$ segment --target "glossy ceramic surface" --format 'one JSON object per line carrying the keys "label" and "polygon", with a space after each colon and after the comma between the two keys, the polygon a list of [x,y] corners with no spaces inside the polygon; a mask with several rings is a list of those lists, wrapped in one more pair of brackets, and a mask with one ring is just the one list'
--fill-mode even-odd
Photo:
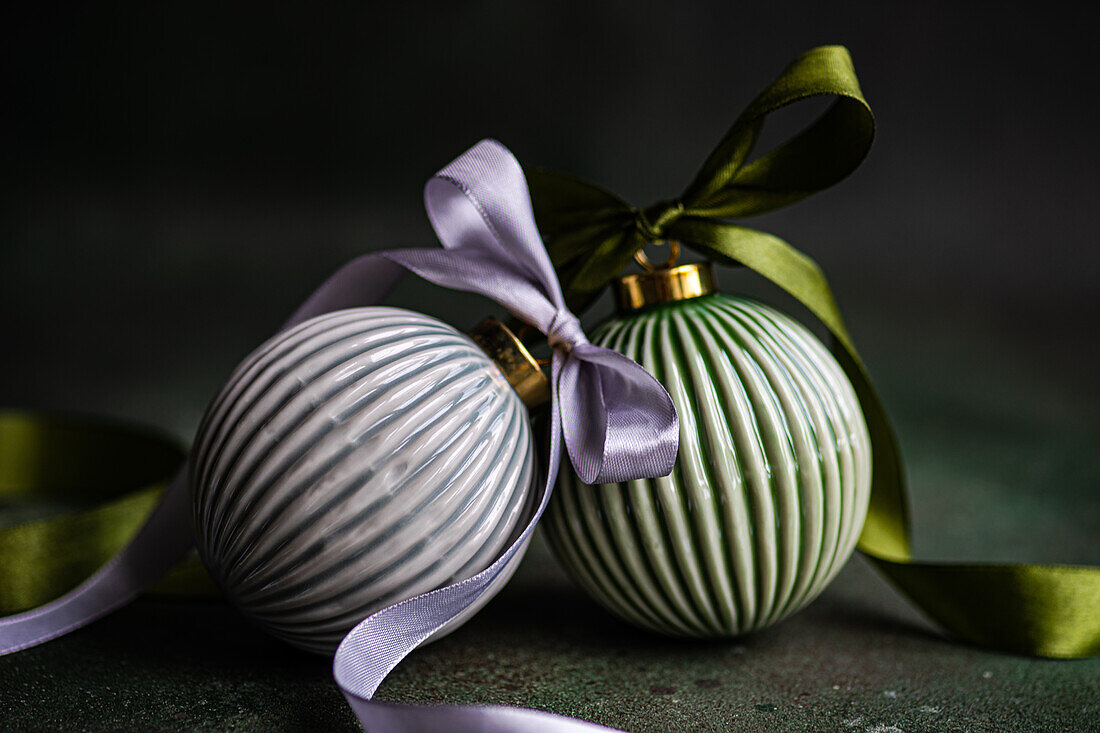
{"label": "glossy ceramic surface", "polygon": [[582,485],[565,464],[544,524],[555,551],[577,581],[606,608],[634,624],[672,635],[700,637],[734,636],[773,624],[804,606],[821,592],[850,556],[862,527],[870,494],[871,454],[869,436],[853,389],[834,358],[805,327],[773,309],[751,300],[714,294],[612,319],[594,332],[592,341],[634,358],[666,386],[676,405],[681,423],[680,452],[674,472],[667,478],[597,486]]}
{"label": "glossy ceramic surface", "polygon": [[[217,581],[241,610],[274,634],[301,648],[330,654],[348,630],[376,609],[472,575],[489,565],[524,524],[532,509],[534,465],[527,410],[488,357],[465,336],[433,318],[394,308],[360,308],[326,314],[269,340],[241,364],[208,410],[196,438],[191,479],[194,523],[200,554]],[[489,593],[442,633],[450,631],[494,594]]]}

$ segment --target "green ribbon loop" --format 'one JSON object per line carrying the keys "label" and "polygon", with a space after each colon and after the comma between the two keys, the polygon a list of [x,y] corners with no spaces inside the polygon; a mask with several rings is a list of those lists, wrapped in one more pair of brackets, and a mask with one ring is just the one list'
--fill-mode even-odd
{"label": "green ribbon loop", "polygon": [[[862,94],[848,50],[838,45],[812,49],[792,62],[740,115],[680,198],[639,209],[605,190],[581,180],[541,170],[527,171],[536,217],[572,309],[583,309],[631,263],[635,253],[651,241],[673,238],[719,262],[747,266],[792,295],[824,323],[834,337],[833,351],[857,391],[872,439],[874,458],[871,502],[858,547],[911,600],[952,635],[982,645],[1018,653],[1061,659],[1100,655],[1100,568],[1062,565],[924,563],[912,561],[905,481],[895,434],[848,333],[825,276],[814,261],[776,236],[725,221],[767,212],[798,201],[845,178],[863,161],[874,138],[874,116]],[[823,114],[798,135],[749,161],[768,114],[819,95],[835,98]]]}
{"label": "green ribbon loop", "polygon": [[[584,306],[649,242],[670,237],[714,256],[706,240],[692,239],[699,225],[712,224],[714,220],[757,215],[794,203],[843,179],[856,169],[868,152],[874,136],[874,116],[863,97],[848,51],[841,46],[824,46],[801,55],[746,108],[704,163],[700,172],[679,198],[638,209],[605,190],[575,178],[539,170],[528,171],[528,180],[539,225],[573,305]],[[820,117],[799,134],[749,162],[767,116],[784,107],[818,96],[831,96],[836,99]]]}
{"label": "green ribbon loop", "polygon": [[[0,412],[0,518],[7,519],[0,528],[0,616],[15,613],[47,603],[78,585],[122,549],[143,523],[185,457],[183,451],[173,441],[149,431],[101,419],[61,417],[5,409]],[[196,557],[181,564],[150,590],[171,595],[212,595],[216,588]]]}

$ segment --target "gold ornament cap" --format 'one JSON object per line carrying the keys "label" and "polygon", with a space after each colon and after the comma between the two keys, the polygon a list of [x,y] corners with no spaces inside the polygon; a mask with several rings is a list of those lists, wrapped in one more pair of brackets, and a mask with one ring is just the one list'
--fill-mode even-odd
{"label": "gold ornament cap", "polygon": [[550,401],[550,384],[538,361],[530,353],[516,334],[497,318],[489,317],[473,328],[468,335],[493,361],[528,408],[533,408]]}
{"label": "gold ornament cap", "polygon": [[668,261],[655,267],[640,250],[634,259],[645,268],[644,272],[620,277],[616,282],[616,299],[619,312],[624,313],[656,305],[703,296],[715,292],[716,280],[713,266],[711,262],[694,263],[674,266],[679,254],[679,243],[670,240],[670,256]]}

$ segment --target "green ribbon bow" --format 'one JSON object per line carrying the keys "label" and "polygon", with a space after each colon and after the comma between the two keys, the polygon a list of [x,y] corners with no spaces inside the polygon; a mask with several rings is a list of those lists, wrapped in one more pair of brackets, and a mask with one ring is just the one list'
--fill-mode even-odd
{"label": "green ribbon bow", "polygon": [[[871,434],[874,456],[871,503],[858,546],[874,565],[949,633],[968,641],[1009,651],[1055,658],[1075,658],[1100,654],[1100,568],[1062,565],[926,563],[912,561],[905,485],[896,436],[848,334],[825,276],[813,260],[773,235],[731,223],[726,220],[764,213],[800,200],[843,179],[860,165],[874,138],[874,117],[862,93],[848,50],[838,45],[811,49],[791,63],[740,115],[681,197],[638,209],[606,190],[574,178],[539,170],[526,171],[536,217],[572,308],[583,310],[649,241],[674,239],[721,263],[747,266],[794,296],[827,326],[834,338],[833,351],[856,389]],[[836,98],[826,111],[800,134],[748,162],[768,114],[809,98],[826,95]]]}

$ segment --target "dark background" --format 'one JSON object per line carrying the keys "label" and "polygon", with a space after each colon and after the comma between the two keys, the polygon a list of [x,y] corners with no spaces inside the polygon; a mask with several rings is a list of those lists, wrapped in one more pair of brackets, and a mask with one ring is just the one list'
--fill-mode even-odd
{"label": "dark background", "polygon": [[[187,440],[221,381],[333,268],[365,250],[434,244],[420,198],[427,177],[484,136],[499,138],[524,162],[587,177],[640,204],[677,194],[746,103],[798,53],[825,42],[847,44],[880,127],[870,157],[848,181],[792,207],[745,223],[782,235],[823,264],[897,428],[910,474],[917,554],[924,558],[1096,562],[1100,523],[1098,350],[1097,95],[1096,27],[1083,3],[600,3],[576,3],[315,4],[224,7],[202,3],[47,5],[0,9],[4,129],[0,168],[0,404],[109,414],[157,425]],[[1043,662],[947,643],[861,561],[852,562],[818,602],[789,622],[731,646],[686,646],[631,631],[602,614],[573,587],[537,541],[516,580],[465,630],[411,657],[382,687],[387,699],[520,703],[640,730],[701,726],[802,730],[892,723],[904,730],[1085,729],[1097,722],[1098,668],[1094,662]],[[247,626],[221,604],[190,606],[146,599],[76,635],[0,661],[0,704],[27,727],[193,728],[354,727],[322,660],[306,659]],[[484,301],[409,281],[391,302],[439,315],[462,329],[496,308]],[[744,272],[725,270],[722,287],[791,305]],[[779,117],[764,137],[774,142],[809,119],[813,105]],[[589,324],[610,310],[606,299],[585,319]]]}
{"label": "dark background", "polygon": [[[1098,74],[1093,23],[1077,6],[938,3],[648,4],[588,3],[437,3],[389,10],[371,4],[226,7],[194,3],[23,7],[1,20],[5,121],[0,259],[0,404],[105,413],[146,421],[189,439],[206,403],[234,364],[268,335],[307,293],[342,262],[368,249],[434,244],[420,198],[427,177],[482,137],[498,137],[524,162],[587,177],[640,204],[678,193],[746,103],[797,54],[822,42],[847,44],[879,123],[878,139],[863,167],[833,190],[747,223],[782,235],[823,264],[898,427],[917,486],[916,516],[944,471],[929,463],[949,453],[974,480],[947,515],[960,518],[943,551],[1095,560],[1008,523],[997,542],[973,532],[973,515],[991,495],[995,502],[1022,500],[1012,484],[1019,476],[1072,475],[1071,518],[1100,533],[1096,478],[1086,467],[1100,429],[1095,346],[1100,249],[1096,245],[1098,135],[1094,110]],[[463,328],[495,309],[487,302],[410,281],[392,302],[434,313]],[[983,458],[975,445],[988,432],[1011,437],[1020,466]],[[774,295],[744,272],[725,271],[724,289]],[[771,142],[810,119],[809,109],[778,116]],[[1056,458],[1027,460],[1045,429]],[[1034,497],[1058,529],[1068,508]],[[934,420],[925,442],[913,419]],[[608,312],[606,300],[586,321]]]}
{"label": "dark background", "polygon": [[[987,3],[589,3],[428,3],[393,11],[370,4],[227,7],[185,3],[21,8],[3,22],[6,189],[0,283],[5,329],[3,395],[7,401],[110,410],[108,391],[127,385],[151,400],[185,381],[197,386],[172,408],[193,415],[233,361],[265,335],[331,268],[365,249],[433,243],[419,194],[426,177],[482,137],[498,137],[526,163],[586,176],[640,203],[679,192],[743,106],[796,54],[822,42],[847,44],[879,123],[878,140],[863,168],[832,191],[752,222],[786,237],[826,266],[860,336],[860,308],[918,310],[926,300],[951,301],[967,318],[988,319],[1007,342],[1018,328],[1060,329],[1066,318],[1083,316],[1095,328],[1097,163],[1095,30],[1089,16],[1071,6]],[[183,430],[189,419],[143,410],[144,416]]]}
{"label": "dark background", "polygon": [[[420,201],[420,187],[429,175],[481,137],[498,137],[527,165],[541,165],[590,178],[639,203],[678,193],[745,103],[796,54],[822,42],[847,44],[879,122],[878,141],[863,168],[834,190],[753,223],[783,235],[816,257],[831,274],[859,335],[859,306],[906,311],[949,300],[965,317],[986,320],[1008,341],[1017,329],[1061,329],[1066,318],[1085,316],[1093,328],[1100,250],[1094,244],[1097,167],[1095,30],[1082,10],[976,3],[844,3],[710,4],[552,3],[440,3],[389,11],[369,4],[237,8],[188,3],[24,9],[3,23],[6,182],[0,290],[5,326],[3,393],[5,401],[110,410],[109,391],[124,384],[152,399],[186,380],[197,387],[172,408],[192,415],[234,360],[268,332],[319,279],[345,259],[366,249],[433,243]],[[184,430],[189,419],[144,411],[145,416]]]}
{"label": "dark background", "polygon": [[[431,3],[394,10],[370,4],[215,6],[198,3],[22,7],[1,19],[6,135],[0,261],[0,404],[105,413],[153,423],[188,440],[207,402],[235,363],[267,336],[309,291],[342,262],[366,250],[435,243],[420,200],[424,180],[478,139],[495,136],[523,162],[587,177],[639,204],[678,194],[745,104],[797,54],[817,44],[847,44],[880,127],[871,155],[851,179],[795,206],[746,222],[783,236],[822,263],[900,431],[912,470],[919,471],[926,448],[907,426],[906,410],[941,420],[941,450],[955,451],[982,486],[992,468],[966,448],[978,432],[1021,422],[1092,437],[1100,430],[1095,341],[1100,254],[1096,234],[1098,140],[1094,110],[1098,76],[1093,23],[1076,5],[1035,7],[988,3],[775,3],[589,3]],[[496,308],[485,301],[409,281],[391,302],[439,315],[462,329]],[[812,104],[777,118],[764,142],[795,130],[817,111]],[[723,288],[775,297],[746,273],[725,271]],[[1028,464],[1031,471],[1084,470],[1079,448],[1064,448],[1063,464]],[[989,554],[967,518],[956,532],[958,549]],[[1096,508],[1096,479],[1086,475],[1071,496]],[[1002,551],[1019,552],[1018,532],[1008,532]],[[585,320],[591,322],[610,309],[605,300]],[[1083,516],[1100,533],[1100,510]]]}

